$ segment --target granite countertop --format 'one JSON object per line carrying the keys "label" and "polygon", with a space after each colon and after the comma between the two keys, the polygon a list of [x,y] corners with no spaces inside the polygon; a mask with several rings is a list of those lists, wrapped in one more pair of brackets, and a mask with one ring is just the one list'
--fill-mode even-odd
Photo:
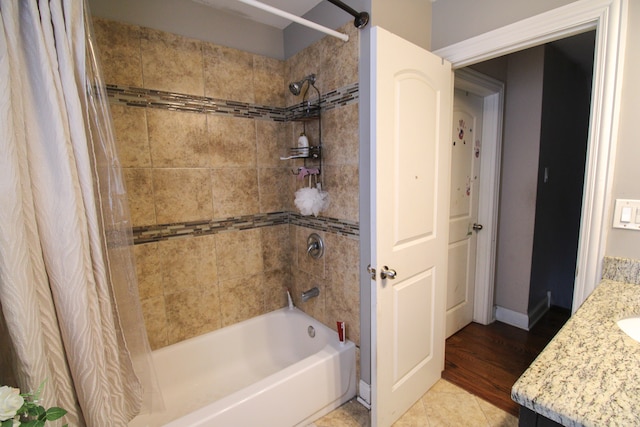
{"label": "granite countertop", "polygon": [[640,344],[626,335],[616,324],[617,319],[640,314],[640,287],[639,262],[621,259],[605,258],[604,279],[514,385],[512,389],[512,399],[519,404],[566,426],[640,426]]}

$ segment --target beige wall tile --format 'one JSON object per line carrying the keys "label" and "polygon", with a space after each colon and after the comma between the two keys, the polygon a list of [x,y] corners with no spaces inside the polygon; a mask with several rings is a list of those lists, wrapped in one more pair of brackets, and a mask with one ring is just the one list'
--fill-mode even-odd
{"label": "beige wall tile", "polygon": [[141,51],[144,87],[149,89],[153,89],[200,96],[204,95],[203,59],[202,48],[202,42],[177,35],[142,27],[141,42]]}
{"label": "beige wall tile", "polygon": [[289,268],[291,264],[291,253],[289,245],[290,240],[288,224],[279,225],[261,228],[263,267],[265,271],[278,270],[284,270]]}
{"label": "beige wall tile", "polygon": [[210,141],[212,153],[212,167],[256,167],[256,127],[255,120],[242,118],[224,117],[212,115],[208,115],[207,118]]}
{"label": "beige wall tile", "polygon": [[326,252],[326,262],[330,269],[325,285],[326,289],[326,315],[329,322],[342,321],[346,322],[347,338],[359,345],[360,341],[360,316],[359,303],[360,299],[359,290],[359,241],[348,237],[326,233],[325,237],[327,245],[331,249]]}
{"label": "beige wall tile", "polygon": [[255,103],[253,69],[253,54],[235,49],[209,43],[204,43],[204,71],[206,86],[205,96],[213,98],[230,100],[249,103]]}
{"label": "beige wall tile", "polygon": [[219,291],[217,284],[208,289],[190,290],[165,296],[166,311],[167,313],[167,331],[168,343],[171,344],[221,328],[220,306]]}
{"label": "beige wall tile", "polygon": [[118,105],[111,105],[110,108],[114,124],[117,151],[120,162],[123,167],[139,167],[137,168],[151,167],[151,158],[149,148],[147,131],[146,108],[130,107]]}
{"label": "beige wall tile", "polygon": [[131,168],[133,169],[123,169],[123,174],[127,190],[128,202],[133,226],[141,226],[152,225],[156,223],[152,175],[152,171],[149,169]]}
{"label": "beige wall tile", "polygon": [[147,116],[148,122],[149,142],[153,166],[157,168],[172,167],[211,167],[211,155],[207,130],[206,116],[203,114],[155,109],[148,109]]}
{"label": "beige wall tile", "polygon": [[330,199],[329,207],[324,213],[325,216],[353,221],[359,221],[359,188],[358,165],[345,165],[331,166],[327,165],[324,169],[324,174],[325,190],[329,193]]}
{"label": "beige wall tile", "polygon": [[223,327],[228,326],[259,315],[264,314],[264,290],[262,280],[262,275],[254,275],[252,276],[245,276],[233,279],[222,279],[220,284],[222,322]]}
{"label": "beige wall tile", "polygon": [[140,45],[141,27],[98,18],[93,18],[93,25],[99,52],[99,58],[105,83],[139,87],[143,87]]}
{"label": "beige wall tile", "polygon": [[253,55],[254,73],[255,104],[279,107],[285,107],[284,94],[285,87],[284,76],[284,61],[257,55]]}
{"label": "beige wall tile", "polygon": [[294,179],[290,169],[276,168],[261,168],[258,170],[259,176],[260,212],[264,213],[286,211],[291,210],[294,191],[291,184]]}
{"label": "beige wall tile", "polygon": [[214,208],[214,218],[225,218],[235,216],[253,214],[259,211],[259,189],[256,168],[227,168],[223,169],[215,169],[211,171],[213,186],[213,197],[215,201]]}
{"label": "beige wall tile", "polygon": [[138,244],[133,247],[134,252],[139,293],[142,300],[157,297],[163,297],[162,272],[162,267],[164,260],[158,252],[158,243],[147,243],[145,244]]}
{"label": "beige wall tile", "polygon": [[340,31],[345,32],[349,35],[350,39],[346,43],[338,39],[330,37],[325,37],[319,43],[320,56],[321,60],[320,69],[322,70],[323,86],[325,92],[334,89],[343,87],[358,81],[359,39],[359,30],[350,23],[341,27]]}
{"label": "beige wall tile", "polygon": [[260,229],[252,229],[242,231],[221,233],[216,235],[216,250],[218,266],[218,273],[221,280],[226,280],[258,274],[264,270],[262,242],[262,234]]}
{"label": "beige wall tile", "polygon": [[157,220],[159,224],[182,222],[211,219],[213,215],[213,204],[209,171],[205,169],[153,169],[153,180]]}
{"label": "beige wall tile", "polygon": [[295,141],[291,136],[291,132],[290,128],[286,123],[263,120],[256,120],[257,165],[261,167],[283,167],[291,162],[280,160],[280,157],[285,157],[290,155],[289,148],[293,147]]}
{"label": "beige wall tile", "polygon": [[165,301],[164,297],[160,296],[141,300],[141,305],[145,323],[148,338],[151,349],[157,349],[168,345],[169,343],[167,331],[167,321],[165,307]]}
{"label": "beige wall tile", "polygon": [[291,272],[289,267],[281,270],[264,271],[264,293],[265,307],[264,311],[268,312],[288,306],[288,300],[286,294],[287,289],[291,289]]}
{"label": "beige wall tile", "polygon": [[359,122],[358,103],[332,109],[325,112],[322,116],[323,161],[325,165],[342,165],[347,164],[354,165],[358,165],[359,161]]}
{"label": "beige wall tile", "polygon": [[160,267],[162,271],[164,294],[167,295],[193,289],[204,289],[211,288],[218,280],[215,240],[215,235],[205,235],[207,236],[190,237],[171,239],[159,242],[159,255],[163,261]]}

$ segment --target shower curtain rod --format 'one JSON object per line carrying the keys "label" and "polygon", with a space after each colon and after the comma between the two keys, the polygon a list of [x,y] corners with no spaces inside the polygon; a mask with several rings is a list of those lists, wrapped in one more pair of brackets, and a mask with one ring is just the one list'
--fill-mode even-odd
{"label": "shower curtain rod", "polygon": [[255,0],[236,0],[243,3],[263,10],[273,14],[290,20],[324,33],[340,39],[346,42],[349,40],[349,35],[336,31],[290,13],[260,2]]}

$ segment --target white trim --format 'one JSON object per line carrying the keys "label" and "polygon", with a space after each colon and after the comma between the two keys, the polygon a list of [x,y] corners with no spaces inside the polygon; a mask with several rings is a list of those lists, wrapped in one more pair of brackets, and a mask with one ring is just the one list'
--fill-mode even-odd
{"label": "white trim", "polygon": [[529,318],[528,325],[528,331],[542,318],[544,314],[548,312],[550,308],[550,291],[538,303],[534,308],[535,309],[529,311],[528,318]]}
{"label": "white trim", "polygon": [[626,25],[627,0],[579,0],[561,7],[438,50],[433,52],[450,61],[455,69],[579,33],[593,28],[597,29],[590,126],[581,223],[573,301],[573,313],[578,308],[599,282],[609,223],[612,185],[619,112]]}
{"label": "white trim", "polygon": [[500,306],[496,306],[495,315],[496,320],[509,325],[514,326],[527,331],[529,330],[529,318],[527,315],[505,308]]}
{"label": "white trim", "polygon": [[359,384],[359,392],[357,397],[357,401],[368,409],[371,409],[371,386],[367,383],[360,379]]}
{"label": "white trim", "polygon": [[500,180],[500,170],[502,146],[502,126],[504,91],[504,84],[481,73],[468,69],[462,69],[455,72],[455,88],[467,91],[483,98],[483,116],[480,177],[478,222],[484,226],[477,236],[474,309],[473,320],[478,323],[487,324],[494,322],[494,286],[498,221],[498,211]]}

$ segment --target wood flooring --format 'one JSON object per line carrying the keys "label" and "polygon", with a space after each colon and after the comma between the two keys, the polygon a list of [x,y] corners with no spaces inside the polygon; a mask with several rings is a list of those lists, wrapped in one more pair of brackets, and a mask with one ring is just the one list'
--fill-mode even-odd
{"label": "wood flooring", "polygon": [[571,314],[566,310],[553,307],[545,315],[529,332],[497,321],[489,325],[470,324],[446,340],[445,355],[445,368],[442,377],[475,395],[516,416],[518,415],[518,405],[510,399],[511,387],[515,382],[564,324]]}

